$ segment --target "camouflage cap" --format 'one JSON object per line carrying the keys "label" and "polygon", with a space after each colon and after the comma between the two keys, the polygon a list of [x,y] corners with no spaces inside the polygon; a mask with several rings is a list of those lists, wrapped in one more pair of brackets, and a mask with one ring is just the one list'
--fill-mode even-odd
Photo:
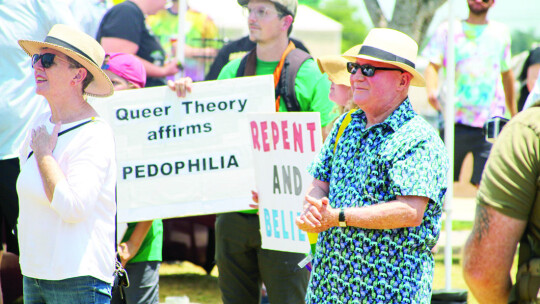
{"label": "camouflage cap", "polygon": [[[267,0],[274,3],[280,6],[286,10],[294,19],[295,16],[297,11],[298,1],[296,0]],[[238,4],[242,6],[246,6],[249,2],[249,0],[237,0]]]}

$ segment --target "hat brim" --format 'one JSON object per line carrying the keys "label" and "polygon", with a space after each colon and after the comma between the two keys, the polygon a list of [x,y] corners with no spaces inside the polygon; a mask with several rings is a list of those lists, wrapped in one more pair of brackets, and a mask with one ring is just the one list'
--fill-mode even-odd
{"label": "hat brim", "polygon": [[88,95],[98,97],[105,97],[113,95],[114,91],[114,88],[111,81],[101,68],[87,58],[72,50],[52,43],[29,40],[19,40],[18,42],[21,48],[30,56],[39,53],[42,48],[47,48],[56,50],[75,60],[83,66],[92,74],[94,78],[84,91]]}
{"label": "hat brim", "polygon": [[369,60],[379,62],[390,64],[410,73],[413,77],[411,80],[411,85],[419,87],[425,87],[426,83],[424,77],[414,68],[404,63],[397,62],[384,60],[374,57],[366,55],[349,55],[345,53],[341,56],[347,59],[354,62],[357,58]]}

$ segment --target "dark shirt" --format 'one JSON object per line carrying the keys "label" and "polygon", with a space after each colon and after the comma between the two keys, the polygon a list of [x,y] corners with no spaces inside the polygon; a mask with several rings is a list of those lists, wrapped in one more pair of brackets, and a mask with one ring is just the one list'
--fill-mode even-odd
{"label": "dark shirt", "polygon": [[[101,37],[113,37],[128,40],[140,46],[136,55],[158,66],[163,66],[165,61],[165,52],[159,42],[150,31],[145,22],[145,18],[144,14],[136,4],[130,1],[126,1],[111,8],[103,17],[96,36],[96,41],[101,42]],[[158,86],[165,85],[165,78],[147,77],[146,87]]]}
{"label": "dark shirt", "polygon": [[[207,75],[206,74],[205,80],[213,80],[217,79],[219,74],[221,70],[227,63],[233,59],[244,56],[247,52],[252,50],[256,45],[256,43],[250,40],[248,35],[242,38],[237,40],[232,41],[221,48],[213,62]],[[290,38],[293,42],[297,48],[301,49],[308,53],[309,52],[302,42],[298,40]]]}

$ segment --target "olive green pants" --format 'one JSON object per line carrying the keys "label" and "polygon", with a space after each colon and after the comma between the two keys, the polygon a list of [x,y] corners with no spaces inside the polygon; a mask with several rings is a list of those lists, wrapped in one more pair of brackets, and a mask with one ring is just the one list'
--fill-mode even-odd
{"label": "olive green pants", "polygon": [[222,295],[223,304],[259,304],[261,296],[261,285],[264,281],[268,295],[269,302],[273,304],[295,303],[304,304],[306,291],[309,278],[309,271],[296,265],[306,256],[301,254],[262,249],[258,215],[254,214],[236,213],[218,214],[216,222],[216,260],[219,272],[219,285]]}

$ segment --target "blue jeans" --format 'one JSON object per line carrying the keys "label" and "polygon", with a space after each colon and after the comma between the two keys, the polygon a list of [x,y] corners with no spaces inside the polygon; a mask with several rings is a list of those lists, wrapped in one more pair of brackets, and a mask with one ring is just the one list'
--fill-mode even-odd
{"label": "blue jeans", "polygon": [[25,304],[109,304],[111,299],[111,285],[105,282],[90,276],[85,276],[72,278],[61,280],[43,280],[23,276],[23,295]]}

